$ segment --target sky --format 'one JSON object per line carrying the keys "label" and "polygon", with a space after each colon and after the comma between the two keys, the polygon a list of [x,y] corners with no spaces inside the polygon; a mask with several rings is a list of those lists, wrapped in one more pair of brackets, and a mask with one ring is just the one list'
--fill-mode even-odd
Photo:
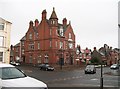
{"label": "sky", "polygon": [[14,45],[21,41],[20,40],[26,33],[27,32],[30,20],[35,21],[33,20],[38,19],[40,22],[41,20],[41,14],[44,9],[46,9],[47,13],[47,19],[49,19],[53,9],[54,6],[57,16],[59,20],[57,21],[60,23],[62,23],[63,18],[67,18],[68,24],[70,20],[75,36],[76,34],[76,45],[79,44],[83,50],[84,49],[87,47],[91,49],[93,49],[94,47],[101,48],[99,47],[103,47],[104,44],[109,44],[107,45],[114,47],[112,48],[117,48],[118,46],[118,1],[120,0],[0,0],[0,17],[11,22],[12,22],[11,35],[11,44]]}

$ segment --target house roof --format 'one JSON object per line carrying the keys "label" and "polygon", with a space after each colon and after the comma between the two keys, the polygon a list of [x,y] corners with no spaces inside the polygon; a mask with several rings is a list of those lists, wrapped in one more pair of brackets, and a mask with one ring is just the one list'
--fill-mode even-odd
{"label": "house roof", "polygon": [[13,47],[15,47],[20,46],[20,42],[18,43]]}
{"label": "house roof", "polygon": [[0,22],[3,21],[1,22],[6,22],[12,24],[12,23],[0,17]]}
{"label": "house roof", "polygon": [[53,9],[50,19],[58,19],[55,11],[55,10],[54,6]]}
{"label": "house roof", "polygon": [[27,40],[26,39],[25,35],[24,37],[22,37],[21,41]]}

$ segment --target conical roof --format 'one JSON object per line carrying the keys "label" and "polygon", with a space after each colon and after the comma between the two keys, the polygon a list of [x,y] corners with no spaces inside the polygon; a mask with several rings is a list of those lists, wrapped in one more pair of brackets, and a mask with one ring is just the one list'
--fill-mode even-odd
{"label": "conical roof", "polygon": [[58,19],[55,11],[55,10],[54,6],[53,9],[50,19]]}

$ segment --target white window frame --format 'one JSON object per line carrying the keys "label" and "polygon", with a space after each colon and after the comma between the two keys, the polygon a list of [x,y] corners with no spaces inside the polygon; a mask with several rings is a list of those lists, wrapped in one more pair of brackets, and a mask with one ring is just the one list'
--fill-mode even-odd
{"label": "white window frame", "polygon": [[0,30],[4,30],[4,25],[5,27],[4,23],[0,23]]}
{"label": "white window frame", "polygon": [[34,43],[29,43],[28,49],[30,50],[34,50]]}
{"label": "white window frame", "polygon": [[72,34],[70,32],[69,34],[69,39],[73,38],[72,37]]}
{"label": "white window frame", "polygon": [[64,28],[60,27],[60,36],[63,36],[63,29]]}
{"label": "white window frame", "polygon": [[0,52],[1,56],[0,54],[0,60],[2,63],[3,59],[3,52]]}
{"label": "white window frame", "polygon": [[32,39],[32,33],[29,34],[29,39]]}
{"label": "white window frame", "polygon": [[73,49],[73,43],[69,43],[69,48],[72,49]]}
{"label": "white window frame", "polygon": [[24,53],[25,51],[23,48],[22,50],[22,54],[26,54]]}
{"label": "white window frame", "polygon": [[38,49],[40,49],[40,42],[38,42]]}
{"label": "white window frame", "polygon": [[60,49],[63,49],[63,42],[60,42]]}
{"label": "white window frame", "polygon": [[24,46],[24,41],[22,41],[22,46]]}
{"label": "white window frame", "polygon": [[4,36],[0,36],[0,47],[4,47]]}

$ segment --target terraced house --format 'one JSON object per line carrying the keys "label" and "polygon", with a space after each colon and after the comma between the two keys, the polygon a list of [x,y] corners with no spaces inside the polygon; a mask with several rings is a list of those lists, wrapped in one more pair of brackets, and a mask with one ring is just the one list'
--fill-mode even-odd
{"label": "terraced house", "polygon": [[[19,56],[22,61],[26,63],[30,63],[34,64],[41,63],[46,63],[55,64],[60,63],[73,64],[75,59],[75,35],[73,29],[71,25],[71,22],[67,23],[67,19],[65,18],[63,18],[62,23],[61,25],[58,21],[58,18],[54,7],[51,15],[49,19],[47,19],[47,11],[45,10],[42,11],[41,21],[39,22],[37,18],[34,22],[32,21],[29,22],[29,26],[28,30],[25,35],[20,41],[20,43],[18,47],[20,47],[20,54]],[[15,54],[14,56],[16,56]],[[15,53],[15,50],[14,51]]]}
{"label": "terraced house", "polygon": [[2,18],[0,18],[0,62],[2,62],[9,63],[10,59],[10,39],[11,25],[12,23]]}

